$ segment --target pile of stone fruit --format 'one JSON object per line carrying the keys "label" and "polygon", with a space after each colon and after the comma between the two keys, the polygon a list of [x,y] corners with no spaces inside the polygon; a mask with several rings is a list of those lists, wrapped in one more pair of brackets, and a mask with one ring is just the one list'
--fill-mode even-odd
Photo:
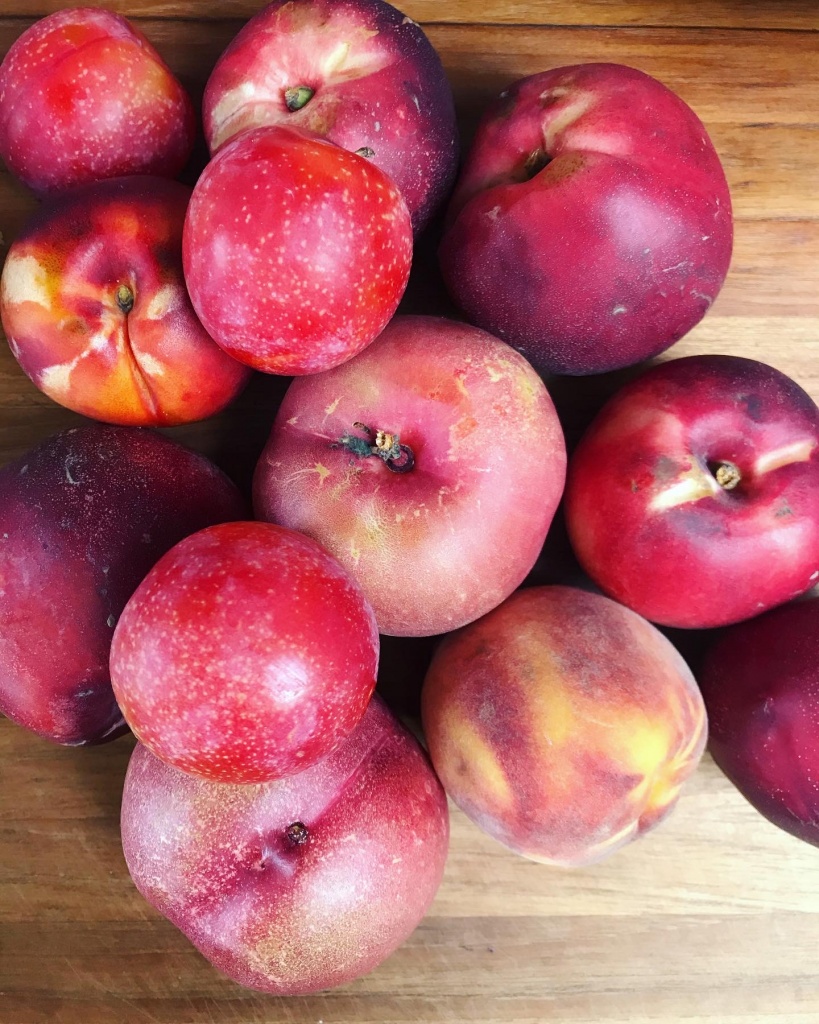
{"label": "pile of stone fruit", "polygon": [[[0,152],[8,168],[44,200],[9,249],[2,276],[2,325],[19,366],[48,397],[98,422],[61,432],[0,471],[0,709],[18,724],[64,745],[97,744],[131,730],[138,739],[125,780],[121,828],[127,864],[137,888],[221,970],[246,986],[287,995],[339,985],[375,967],[409,935],[432,903],[449,847],[446,792],[478,826],[521,855],[553,865],[584,865],[606,856],[663,820],[702,754],[709,710],[714,756],[761,813],[804,840],[819,841],[814,726],[819,708],[819,603],[800,600],[819,576],[819,412],[807,393],[780,372],[753,359],[715,355],[666,360],[633,379],[604,406],[567,464],[563,433],[543,376],[596,374],[656,357],[703,318],[726,277],[733,239],[730,198],[721,164],[698,117],[661,83],[624,65],[592,64],[553,69],[510,85],[486,111],[461,170],[453,99],[440,61],[418,24],[380,0],[276,0],[244,26],[214,67],[203,98],[204,135],[212,156],[192,190],[173,180],[188,162],[196,129],[192,102],[154,49],[126,19],[99,9],[60,10],[23,32],[0,67]],[[148,429],[210,417],[239,394],[253,371],[293,376],[254,474],[252,515],[237,487],[207,459]],[[374,693],[380,636],[446,636],[437,646],[421,695],[426,752]],[[444,209],[439,269],[465,320],[394,315],[408,281],[415,237]],[[593,587],[526,585],[562,497],[570,542]],[[655,624],[686,629],[728,626],[696,679]]]}

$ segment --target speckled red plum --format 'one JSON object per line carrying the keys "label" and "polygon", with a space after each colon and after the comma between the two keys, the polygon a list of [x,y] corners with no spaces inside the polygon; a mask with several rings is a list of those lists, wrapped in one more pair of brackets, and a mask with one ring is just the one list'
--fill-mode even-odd
{"label": "speckled red plum", "polygon": [[0,712],[47,739],[74,746],[112,739],[126,729],[112,691],[109,674],[109,651],[115,624],[129,597],[156,560],[190,531],[244,515],[244,504],[234,485],[207,459],[151,431],[92,424],[56,434],[0,471]]}
{"label": "speckled red plum", "polygon": [[213,152],[241,130],[266,124],[283,124],[309,129],[350,151],[363,153],[397,184],[407,203],[417,233],[447,195],[454,179],[458,157],[458,139],[452,94],[439,58],[420,26],[383,0],[275,0],[250,20],[219,59],[207,84],[203,102],[204,133]]}
{"label": "speckled red plum", "polygon": [[572,545],[585,570],[608,594],[655,622],[683,628],[713,627],[740,621],[801,594],[819,578],[819,410],[808,394],[791,379],[767,364],[735,356],[702,355],[671,361],[653,368],[617,393],[595,418],[571,459],[566,496],[566,520]]}
{"label": "speckled red plum", "polygon": [[124,854],[132,879],[145,898],[181,930],[216,967],[242,985],[279,995],[304,994],[348,982],[375,968],[409,936],[428,909],[441,880],[448,847],[448,815],[444,793],[419,745],[375,697],[357,728],[337,750],[315,766],[291,778],[256,786],[231,786],[198,779],[167,766],[139,744],[133,753],[126,778],[121,815]]}
{"label": "speckled red plum", "polygon": [[81,183],[130,174],[155,174],[174,178],[182,169],[191,153],[195,130],[195,117],[190,98],[143,34],[122,16],[97,8],[84,7],[60,10],[36,22],[14,42],[0,67],[0,155],[12,172],[39,194],[56,192]]}
{"label": "speckled red plum", "polygon": [[412,232],[407,206],[393,183],[364,157],[355,155],[302,129],[274,126],[248,130],[226,144],[206,168],[195,187],[186,219],[183,242],[185,276],[194,307],[211,336],[233,357],[264,372],[292,375],[320,372],[344,362],[372,342],[394,314],[408,281],[412,255]]}
{"label": "speckled red plum", "polygon": [[182,184],[150,176],[132,176],[85,185],[49,201],[31,218],[10,248],[0,282],[0,310],[5,333],[15,357],[35,384],[55,401],[86,416],[123,425],[156,426],[187,422],[208,417],[226,406],[246,383],[251,371],[226,354],[208,335],[194,313],[185,286],[182,267],[182,230],[191,190]]}
{"label": "speckled red plum", "polygon": [[491,610],[520,584],[537,559],[562,492],[565,473],[565,448],[561,428],[546,387],[525,359],[501,341],[473,327],[439,318],[397,316],[377,341],[352,361],[325,374],[294,381],[286,394],[253,481],[256,516],[306,532],[330,550],[358,581],[373,606],[381,633],[418,636],[447,632]]}
{"label": "speckled red plum", "polygon": [[651,623],[607,598],[577,589],[557,586],[522,589],[484,618],[445,639],[434,656],[424,684],[422,710],[424,729],[434,767],[450,796],[480,828],[516,852],[537,861],[571,867],[597,862],[657,825],[676,803],[682,784],[698,764],[707,738],[704,706],[692,674],[672,644]]}
{"label": "speckled red plum", "polygon": [[125,607],[114,634],[111,651],[111,677],[116,697],[131,730],[156,756],[182,770],[219,782],[258,783],[294,774],[325,757],[354,729],[364,712],[375,685],[379,645],[374,616],[360,590],[344,570],[313,540],[270,523],[236,522],[204,529],[180,542],[153,567]]}
{"label": "speckled red plum", "polygon": [[722,166],[704,127],[690,108],[661,83],[635,69],[612,64],[588,64],[554,69],[516,82],[486,111],[455,191],[440,252],[441,266],[450,292],[472,320],[520,349],[539,369],[562,374],[594,374],[640,362],[666,349],[698,323],[713,302],[726,276],[732,248],[731,201]]}
{"label": "speckled red plum", "polygon": [[816,741],[819,712],[819,600],[815,597],[776,608],[765,615],[727,629],[710,649],[700,675],[700,684],[709,714],[711,752],[718,765],[756,809],[777,826],[807,842],[819,846],[819,748]]}

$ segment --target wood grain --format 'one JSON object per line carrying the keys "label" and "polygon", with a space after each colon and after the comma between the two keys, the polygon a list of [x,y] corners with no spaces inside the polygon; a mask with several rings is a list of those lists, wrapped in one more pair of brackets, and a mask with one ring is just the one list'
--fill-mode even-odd
{"label": "wood grain", "polygon": [[[406,945],[374,973],[351,986],[309,999],[275,1000],[242,990],[217,974],[175,929],[144,904],[128,879],[119,844],[117,807],[131,740],[92,750],[57,749],[0,720],[0,1024],[255,1024],[262,1021],[331,1024],[562,1024],[814,1024],[819,1018],[819,877],[815,850],[785,835],[756,815],[706,758],[672,817],[655,833],[598,867],[574,872],[554,871],[513,857],[480,833],[454,808],[452,849],[444,883],[428,917]],[[426,22],[452,81],[466,141],[487,101],[511,80],[553,66],[593,59],[633,64],[664,80],[698,110],[723,157],[734,196],[737,238],[730,276],[708,317],[665,358],[703,351],[740,353],[768,361],[796,378],[819,400],[819,200],[816,167],[819,150],[819,5],[813,0],[766,0],[523,2],[480,0],[407,0],[406,13]],[[120,1],[109,5],[133,16],[197,97],[217,55],[259,3]],[[237,404],[216,419],[167,432],[212,455],[246,487],[285,383],[258,376]],[[28,382],[4,346],[0,352],[0,457],[4,461],[77,417],[50,403]],[[570,436],[575,436],[621,375],[552,384]],[[451,312],[435,271],[434,236],[420,245],[405,309]],[[0,173],[2,253],[36,204],[8,174]],[[0,54],[33,17],[67,5],[43,0],[6,0],[0,19]],[[417,687],[397,648],[391,655],[402,686]],[[192,181],[204,156],[202,147],[187,176]]]}
{"label": "wood grain", "polygon": [[[578,3],[567,0],[505,0],[501,3],[490,0],[406,0],[398,6],[411,17],[426,24],[455,23],[513,24],[543,26],[591,26],[714,27],[819,31],[819,12],[814,0],[709,0],[691,3],[684,0],[584,0]],[[251,17],[262,5],[256,0],[226,0],[222,3],[204,3],[199,0],[110,0],[105,6],[129,17],[205,20]],[[6,0],[2,12],[10,16],[38,17],[67,6],[59,0]]]}

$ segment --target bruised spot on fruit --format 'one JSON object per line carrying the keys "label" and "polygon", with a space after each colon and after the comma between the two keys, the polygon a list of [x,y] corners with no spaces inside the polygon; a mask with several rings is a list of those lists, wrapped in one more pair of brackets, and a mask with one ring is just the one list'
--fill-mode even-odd
{"label": "bruised spot on fruit", "polygon": [[669,482],[677,477],[679,473],[679,467],[677,461],[662,453],[657,459],[654,466],[654,481],[659,484],[664,484]]}
{"label": "bruised spot on fruit", "polygon": [[462,716],[452,715],[441,732],[447,739],[447,746],[457,755],[458,773],[467,792],[475,786],[474,796],[480,795],[481,802],[490,800],[501,808],[510,808],[514,802],[514,794],[494,749],[480,733],[473,723]]}
{"label": "bruised spot on fruit", "polygon": [[750,418],[755,422],[761,422],[764,418],[764,406],[762,400],[759,395],[754,394],[746,395],[741,396],[739,400]]}

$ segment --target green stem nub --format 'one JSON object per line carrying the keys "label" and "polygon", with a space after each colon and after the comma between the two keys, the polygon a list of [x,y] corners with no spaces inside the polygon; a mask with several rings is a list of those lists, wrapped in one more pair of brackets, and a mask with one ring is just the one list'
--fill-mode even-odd
{"label": "green stem nub", "polygon": [[119,308],[126,315],[130,313],[134,305],[134,294],[131,288],[125,284],[121,284],[118,288],[116,294],[116,301]]}
{"label": "green stem nub", "polygon": [[284,98],[287,109],[291,112],[295,112],[303,108],[313,97],[315,90],[307,86],[289,87],[284,93]]}

